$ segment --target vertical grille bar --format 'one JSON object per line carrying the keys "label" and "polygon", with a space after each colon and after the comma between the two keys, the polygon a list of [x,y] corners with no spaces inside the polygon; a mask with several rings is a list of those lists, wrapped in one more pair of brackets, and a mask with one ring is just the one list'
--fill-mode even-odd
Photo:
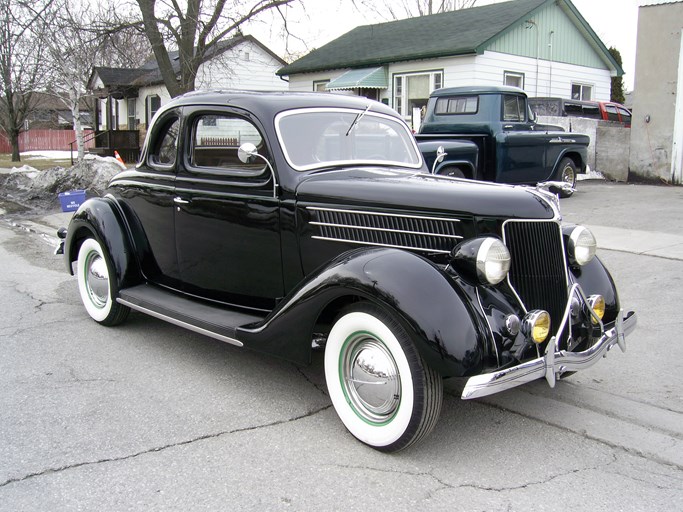
{"label": "vertical grille bar", "polygon": [[504,230],[505,242],[511,254],[512,261],[509,276],[510,283],[528,310],[539,309],[546,310],[550,314],[553,332],[559,327],[567,301],[567,283],[566,266],[560,225],[553,221],[539,222],[509,221],[505,225]]}

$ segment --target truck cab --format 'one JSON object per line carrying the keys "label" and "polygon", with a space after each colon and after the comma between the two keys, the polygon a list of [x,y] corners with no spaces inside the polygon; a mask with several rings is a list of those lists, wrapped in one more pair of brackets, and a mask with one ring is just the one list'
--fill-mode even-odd
{"label": "truck cab", "polygon": [[[559,127],[538,124],[534,115],[529,108],[527,95],[522,89],[502,86],[476,86],[438,89],[431,94],[422,126],[418,135],[418,141],[429,141],[458,139],[473,141],[479,148],[479,158],[476,172],[463,177],[503,183],[530,184],[551,180],[567,182],[574,186],[577,173],[586,172],[586,153],[590,138],[586,135],[565,132]],[[448,168],[448,158],[442,164],[441,170]]]}

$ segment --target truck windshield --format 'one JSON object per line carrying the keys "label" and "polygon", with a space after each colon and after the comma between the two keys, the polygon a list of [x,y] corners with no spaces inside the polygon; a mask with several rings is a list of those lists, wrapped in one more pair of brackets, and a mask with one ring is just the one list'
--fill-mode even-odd
{"label": "truck windshield", "polygon": [[362,110],[326,108],[313,108],[283,112],[276,117],[276,129],[281,147],[289,164],[296,170],[303,171],[341,165],[361,165],[368,164],[395,165],[417,169],[422,167],[422,160],[413,136],[406,125],[397,119],[383,114],[373,113],[371,109]]}

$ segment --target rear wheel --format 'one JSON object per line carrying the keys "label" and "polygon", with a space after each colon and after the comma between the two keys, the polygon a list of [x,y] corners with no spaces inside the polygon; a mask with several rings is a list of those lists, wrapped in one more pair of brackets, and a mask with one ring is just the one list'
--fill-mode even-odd
{"label": "rear wheel", "polygon": [[115,284],[111,279],[114,274],[109,256],[99,243],[93,238],[88,238],[82,244],[79,250],[77,264],[77,275],[80,295],[86,310],[92,319],[104,325],[111,326],[122,323],[128,316],[130,309],[116,302],[114,292]]}
{"label": "rear wheel", "polygon": [[351,434],[364,443],[379,450],[389,452],[401,450],[420,440],[432,430],[439,417],[442,401],[442,380],[439,374],[425,364],[404,327],[384,311],[370,304],[357,304],[344,310],[334,325],[328,337],[325,350],[325,372],[328,389],[337,414]]}
{"label": "rear wheel", "polygon": [[[573,160],[565,156],[561,161],[557,171],[554,177],[556,181],[564,182],[570,184],[574,188],[576,184],[577,169]],[[559,191],[559,196],[563,198],[569,197],[574,193],[572,192]]]}

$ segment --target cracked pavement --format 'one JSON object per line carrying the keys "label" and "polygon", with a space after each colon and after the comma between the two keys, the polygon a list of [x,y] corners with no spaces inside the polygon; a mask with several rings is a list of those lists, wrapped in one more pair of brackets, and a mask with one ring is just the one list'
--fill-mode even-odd
{"label": "cracked pavement", "polygon": [[[680,302],[683,261],[615,251],[601,251],[619,287],[623,306],[638,310],[640,326],[629,340],[627,353],[611,352],[604,362],[550,389],[542,381],[477,401],[459,401],[460,381],[447,384],[442,416],[433,433],[421,443],[399,454],[387,455],[368,449],[345,432],[327,397],[320,352],[311,366],[303,368],[224,344],[136,313],[118,328],[104,328],[89,320],[79,301],[76,283],[42,235],[13,227],[0,219],[0,460],[0,511],[67,510],[414,510],[550,511],[683,510],[683,386]],[[588,216],[585,205],[603,198],[604,210],[591,207],[590,224],[611,225],[608,202],[598,185],[585,185],[562,205],[568,219]],[[659,203],[680,196],[663,187],[647,187],[645,196],[657,196]],[[642,217],[658,213],[637,211],[640,231],[648,226]],[[627,212],[616,208],[622,225]]]}

